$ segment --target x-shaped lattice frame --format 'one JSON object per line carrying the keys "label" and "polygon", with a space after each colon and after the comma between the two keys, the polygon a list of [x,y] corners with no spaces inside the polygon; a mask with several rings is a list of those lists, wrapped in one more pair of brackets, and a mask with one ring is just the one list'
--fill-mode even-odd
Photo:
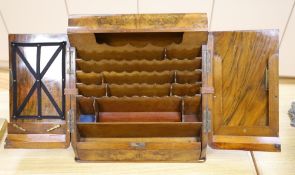
{"label": "x-shaped lattice frame", "polygon": [[[36,43],[21,43],[11,42],[12,58],[12,68],[13,90],[13,118],[17,119],[24,118],[36,118],[40,119],[47,118],[60,119],[64,119],[65,109],[65,97],[64,93],[65,85],[65,64],[66,46],[66,42],[58,42]],[[42,81],[42,79],[48,70],[59,54],[62,51],[62,109],[60,109],[56,102],[50,93],[46,86]],[[32,87],[29,91],[27,95],[19,107],[17,107],[17,96],[18,98],[17,89],[17,85],[16,62],[16,56],[18,55],[35,79],[35,81]],[[36,89],[37,91],[38,116],[22,116],[20,115],[23,110],[35,91]],[[41,88],[43,90],[58,114],[58,116],[42,116],[42,105]],[[58,46],[57,50],[54,53],[42,71],[40,70],[41,48],[48,46]],[[24,55],[18,47],[37,47],[36,68],[36,73]]]}

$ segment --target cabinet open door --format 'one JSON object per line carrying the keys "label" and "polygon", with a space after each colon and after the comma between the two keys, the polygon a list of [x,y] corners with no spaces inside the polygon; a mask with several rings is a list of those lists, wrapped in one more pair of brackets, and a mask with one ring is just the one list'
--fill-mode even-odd
{"label": "cabinet open door", "polygon": [[209,99],[208,104],[211,111],[211,127],[209,133],[209,145],[214,148],[221,149],[255,150],[258,151],[280,151],[279,131],[278,80],[278,66],[279,34],[278,30],[263,30],[259,31],[210,32],[208,43],[209,63],[213,65],[209,73],[208,81],[214,88],[214,93],[208,96]]}
{"label": "cabinet open door", "polygon": [[70,133],[68,127],[68,116],[66,114],[70,107],[68,96],[63,92],[68,85],[68,74],[66,74],[66,61],[67,35],[63,34],[31,34],[33,35],[21,34],[16,35],[12,34],[9,37],[10,61],[10,120],[8,126],[8,132],[5,148],[65,148],[69,146],[70,140]]}

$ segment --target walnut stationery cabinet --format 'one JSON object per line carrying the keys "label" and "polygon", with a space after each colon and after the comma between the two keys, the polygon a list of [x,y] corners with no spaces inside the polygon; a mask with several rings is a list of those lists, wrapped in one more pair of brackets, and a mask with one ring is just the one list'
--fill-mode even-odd
{"label": "walnut stationery cabinet", "polygon": [[261,151],[280,151],[278,116],[278,30],[228,31],[209,32],[207,26],[207,15],[200,14],[162,14],[94,16],[70,16],[67,34],[13,34],[9,35],[10,61],[10,119],[5,148],[67,148],[71,143],[77,161],[134,161],[201,162],[206,159],[206,145],[218,149],[256,150]]}

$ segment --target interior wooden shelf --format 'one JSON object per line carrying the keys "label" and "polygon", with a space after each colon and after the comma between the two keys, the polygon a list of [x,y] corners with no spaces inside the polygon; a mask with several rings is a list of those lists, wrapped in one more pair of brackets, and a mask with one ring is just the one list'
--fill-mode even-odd
{"label": "interior wooden shelf", "polygon": [[201,93],[200,92],[200,91],[202,83],[198,82],[199,83],[189,84],[182,84],[174,83],[168,84],[170,83],[162,84],[123,84],[119,85],[115,84],[91,85],[80,84],[76,84],[78,90],[80,95],[87,97],[98,97],[109,96],[122,97],[143,96],[152,97],[175,96],[194,96]]}
{"label": "interior wooden shelf", "polygon": [[202,78],[202,73],[201,69],[197,69],[192,71],[180,71],[176,70],[172,71],[163,71],[159,72],[155,71],[149,72],[144,71],[122,72],[109,72],[105,71],[100,73],[90,72],[92,73],[86,73],[80,70],[76,72],[77,81],[78,85],[80,83],[84,84],[89,85],[93,84],[100,85],[104,83],[111,84],[132,84],[137,83],[154,84],[177,83],[183,84],[188,83],[192,83],[201,82]]}
{"label": "interior wooden shelf", "polygon": [[[198,33],[171,32],[173,33],[121,33],[95,34],[95,42],[93,35],[79,35],[88,39],[92,44],[85,48],[81,45],[77,47],[78,58],[76,60],[76,86],[79,94],[76,98],[77,112],[77,129],[78,133],[77,144],[77,154],[81,160],[92,161],[103,161],[107,160],[120,161],[193,161],[199,160],[201,150],[202,128],[202,114],[201,110],[202,104],[201,92],[202,80],[202,64],[200,40],[192,40],[201,35]],[[76,35],[71,36],[74,42]]]}
{"label": "interior wooden shelf", "polygon": [[151,72],[156,71],[177,70],[188,71],[192,71],[201,68],[201,59],[197,58],[198,59],[186,59],[182,60],[176,59],[169,60],[171,59],[157,60],[124,60],[120,61],[114,60],[106,60],[96,61],[90,60],[92,61],[87,61],[80,59],[76,59],[76,62],[77,70],[82,70],[82,71],[87,73],[94,72],[99,73],[105,71],[112,72],[110,71],[119,72],[123,72],[144,71]]}
{"label": "interior wooden shelf", "polygon": [[97,122],[102,121],[117,121],[115,122],[131,120],[129,121],[131,122],[135,120],[138,121],[142,120],[142,122],[155,121],[184,121],[182,122],[191,121],[201,121],[201,117],[200,113],[201,109],[201,95],[197,95],[193,96],[186,96],[182,97],[178,96],[152,97],[103,97],[99,98],[91,97],[85,97],[81,96],[77,98],[78,116],[91,117],[93,118],[92,121],[96,120]]}

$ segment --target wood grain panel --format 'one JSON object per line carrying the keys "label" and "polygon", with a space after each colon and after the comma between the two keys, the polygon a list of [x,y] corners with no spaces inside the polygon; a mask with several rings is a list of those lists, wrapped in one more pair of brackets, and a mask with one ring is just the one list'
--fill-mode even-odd
{"label": "wood grain panel", "polygon": [[[214,77],[214,83],[216,91],[215,96],[216,105],[220,103],[217,110],[222,110],[218,117],[220,119],[218,122],[214,122],[214,132],[222,134],[224,132],[222,128],[241,127],[242,130],[245,129],[245,135],[252,134],[247,132],[247,127],[258,127],[269,126],[269,115],[268,108],[269,102],[268,94],[269,92],[266,86],[278,86],[274,84],[266,85],[266,74],[265,70],[268,69],[268,61],[270,57],[278,52],[278,36],[276,31],[270,31],[252,32],[218,32],[214,34],[214,66],[216,66],[214,73],[219,77]],[[223,69],[217,69],[220,65]],[[236,134],[234,130],[232,134]],[[226,134],[230,134],[229,130]]]}
{"label": "wood grain panel", "polygon": [[[10,120],[5,148],[60,148],[64,148],[68,146],[70,141],[67,126],[63,120],[59,119],[44,119],[40,120],[36,119],[27,119],[17,120],[12,116],[13,112],[13,89],[10,85]],[[44,76],[43,82],[57,103],[58,106],[61,107],[62,85],[61,87],[62,80],[61,69],[62,65],[61,60],[61,55],[60,53],[52,64],[52,66]],[[9,42],[28,43],[64,42],[68,40],[66,34],[11,34],[9,37]],[[22,102],[35,80],[24,64],[21,60],[18,53],[16,60],[17,62],[17,67],[16,74],[17,72],[18,90],[18,106]],[[23,53],[34,70],[36,70],[36,65],[37,63],[36,58],[37,52],[35,47],[20,47],[20,53]],[[43,70],[46,64],[56,50],[56,46],[41,46],[41,52],[40,69]],[[45,95],[43,91],[41,91],[43,99],[42,106],[42,113],[47,116],[52,116],[56,115],[56,111],[50,101]],[[23,114],[37,115],[37,96],[34,94],[29,101],[22,113]],[[47,136],[51,134],[59,134],[63,139],[56,141],[55,137]],[[9,43],[10,47],[10,70],[12,70],[12,50],[11,43]],[[66,110],[69,110],[69,103],[66,101]],[[13,126],[15,124],[25,129],[23,130]],[[61,126],[48,132],[52,128],[58,125]],[[46,138],[46,142],[41,142],[39,141]],[[21,140],[16,140],[17,136]],[[12,82],[12,77],[9,78]]]}
{"label": "wood grain panel", "polygon": [[[214,44],[212,52],[213,60],[213,75],[215,92],[214,97],[214,102],[213,135],[249,136],[278,136],[278,115],[274,113],[270,114],[269,110],[271,106],[274,110],[278,109],[277,98],[273,98],[268,95],[275,94],[278,82],[273,80],[278,78],[277,68],[278,66],[276,61],[271,61],[271,65],[268,64],[272,56],[278,53],[278,30],[264,30],[262,31],[219,32],[214,32],[213,37]],[[255,148],[245,145],[245,149],[253,150]],[[273,149],[268,150],[273,152]]]}

